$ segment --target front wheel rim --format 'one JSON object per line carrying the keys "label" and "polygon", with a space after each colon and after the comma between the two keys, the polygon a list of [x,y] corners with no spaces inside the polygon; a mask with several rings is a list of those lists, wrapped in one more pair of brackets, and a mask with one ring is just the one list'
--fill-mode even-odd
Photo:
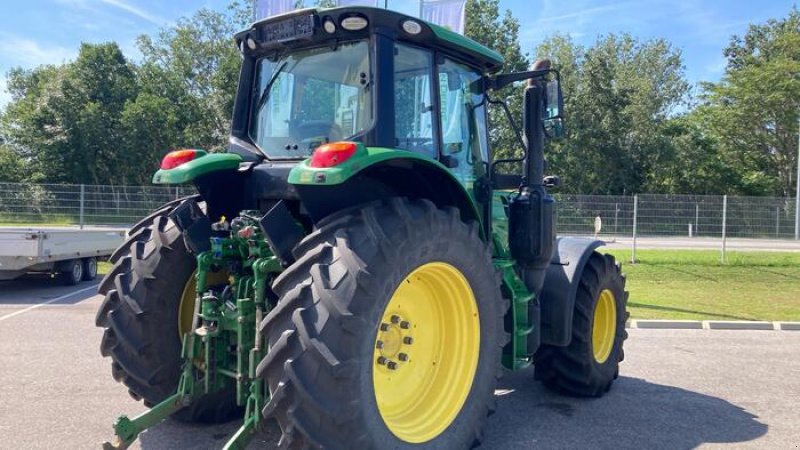
{"label": "front wheel rim", "polygon": [[459,270],[447,263],[434,262],[420,266],[409,274],[395,291],[385,308],[376,338],[373,359],[373,386],[380,415],[388,428],[398,439],[411,443],[422,443],[434,439],[447,429],[458,415],[468,397],[477,368],[480,350],[480,327],[477,303],[469,282]]}
{"label": "front wheel rim", "polygon": [[592,340],[593,355],[596,361],[601,364],[607,360],[612,350],[615,339],[617,322],[616,301],[614,293],[609,289],[604,289],[599,296],[595,308],[593,321]]}

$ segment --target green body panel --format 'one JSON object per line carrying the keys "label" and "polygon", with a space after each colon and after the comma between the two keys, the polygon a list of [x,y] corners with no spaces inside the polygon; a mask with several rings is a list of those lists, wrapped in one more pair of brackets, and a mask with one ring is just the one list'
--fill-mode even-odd
{"label": "green body panel", "polygon": [[169,170],[161,169],[154,174],[153,181],[154,184],[181,184],[189,182],[202,175],[221,170],[231,170],[236,169],[243,160],[240,155],[229,153],[210,153]]}
{"label": "green body panel", "polygon": [[426,156],[404,150],[375,147],[366,147],[357,142],[357,148],[355,152],[349,159],[334,167],[326,168],[315,168],[310,166],[310,158],[299,163],[289,172],[288,183],[296,185],[323,186],[330,186],[334,187],[345,182],[363,170],[391,160],[409,160],[429,166],[445,174],[455,185],[459,186],[465,197],[469,202],[475,218],[481,217],[473,195],[469,186],[465,186],[459,179],[454,176],[453,172],[439,162]]}
{"label": "green body panel", "polygon": [[494,191],[491,205],[493,248],[493,261],[496,268],[501,274],[503,286],[503,294],[510,302],[510,311],[513,327],[511,331],[511,340],[508,347],[504,350],[502,362],[505,367],[511,370],[518,370],[528,366],[532,363],[531,355],[536,349],[528,349],[528,336],[539,324],[530,323],[529,308],[531,303],[536,301],[534,294],[530,292],[516,271],[516,261],[512,258],[508,245],[508,217],[506,211],[506,205],[512,192],[500,191]]}
{"label": "green body panel", "polygon": [[349,159],[336,166],[328,168],[315,168],[310,166],[310,159],[306,159],[295,166],[290,172],[288,179],[289,184],[306,185],[337,185],[346,181],[361,171],[376,164],[393,159],[405,159],[417,161],[436,167],[449,174],[454,182],[459,182],[445,166],[429,157],[403,150],[375,147],[366,147],[357,142],[357,150]]}

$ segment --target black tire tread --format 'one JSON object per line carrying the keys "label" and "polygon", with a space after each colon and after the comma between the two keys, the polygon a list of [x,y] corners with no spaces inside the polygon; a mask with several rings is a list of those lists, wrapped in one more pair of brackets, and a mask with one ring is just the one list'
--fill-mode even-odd
{"label": "black tire tread", "polygon": [[[348,243],[373,249],[384,256],[397,251],[388,236],[401,240],[410,235],[411,222],[425,220],[428,227],[445,227],[455,234],[452,240],[467,243],[471,238],[479,241],[477,226],[463,223],[456,208],[441,210],[427,200],[411,202],[404,199],[393,199],[388,204],[374,203],[338,213],[318,223],[316,229],[297,245],[294,251],[296,262],[276,278],[272,288],[281,299],[262,322],[260,329],[270,345],[270,351],[257,367],[257,374],[268,381],[272,397],[262,411],[265,417],[275,418],[283,431],[278,448],[372,448],[376,446],[359,427],[357,401],[330,387],[357,376],[359,362],[351,349],[350,340],[362,334],[368,326],[364,317],[369,305],[343,299],[373,299],[385,294],[379,290],[376,278],[385,274],[371,272],[371,268],[347,247]],[[493,396],[483,405],[475,405],[488,415],[493,406]],[[470,443],[479,442],[481,433],[479,425],[471,433]],[[344,295],[337,295],[333,291],[342,287],[353,290]],[[496,317],[501,331],[504,308],[496,308],[503,311]],[[483,250],[487,262],[492,259],[487,245]],[[498,354],[506,340],[498,337]],[[386,214],[394,218],[390,223],[381,220]],[[502,369],[498,357],[496,381]],[[316,319],[327,314],[327,320],[321,323]],[[499,298],[499,285],[496,300],[501,304],[506,304]],[[323,335],[339,339],[319,339]],[[354,236],[359,236],[360,241],[353,244]]]}
{"label": "black tire tread", "polygon": [[[196,260],[186,247],[181,233],[167,216],[171,211],[184,202],[197,201],[198,196],[189,196],[166,204],[135,225],[128,234],[128,238],[114,253],[109,260],[115,265],[101,282],[98,289],[105,297],[98,311],[95,322],[98,327],[105,328],[99,349],[102,355],[112,359],[112,375],[115,380],[125,385],[134,399],[142,399],[147,406],[153,406],[176,391],[181,366],[180,345],[177,330],[177,305],[184,285],[196,268]],[[190,407],[176,413],[175,417],[181,420],[199,422],[220,422],[230,418],[239,411],[229,391],[195,399]]]}
{"label": "black tire tread", "polygon": [[[628,335],[624,325],[629,316],[627,309],[628,293],[625,289],[625,278],[621,271],[621,267],[612,255],[602,254],[595,252],[589,259],[579,282],[573,315],[571,344],[564,347],[541,345],[535,356],[535,378],[541,381],[548,388],[566,394],[585,397],[599,397],[609,391],[618,374],[618,365],[624,358],[623,344]],[[606,361],[614,366],[611,376],[607,370],[599,371],[591,353],[591,337],[594,302],[604,280],[609,280],[613,283],[620,283],[622,294],[622,314],[618,315],[615,345],[610,358],[616,356],[616,361]]]}

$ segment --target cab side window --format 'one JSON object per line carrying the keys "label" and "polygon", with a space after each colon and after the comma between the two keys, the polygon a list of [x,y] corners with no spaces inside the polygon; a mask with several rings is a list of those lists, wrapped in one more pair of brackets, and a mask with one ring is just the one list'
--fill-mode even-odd
{"label": "cab side window", "polygon": [[437,157],[434,135],[434,108],[432,98],[432,54],[428,51],[401,44],[395,44],[394,69],[395,113],[395,131],[396,147],[427,155],[433,158]]}
{"label": "cab side window", "polygon": [[453,173],[466,185],[482,175],[485,170],[484,162],[488,161],[488,148],[486,128],[486,114],[485,97],[482,92],[481,84],[481,73],[469,67],[446,58],[439,68],[439,91],[441,102],[442,152],[443,156],[450,159]]}

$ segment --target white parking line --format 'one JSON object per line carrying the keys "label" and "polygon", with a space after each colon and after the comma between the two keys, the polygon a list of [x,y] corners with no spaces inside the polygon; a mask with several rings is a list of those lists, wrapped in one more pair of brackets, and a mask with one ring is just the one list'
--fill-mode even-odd
{"label": "white parking line", "polygon": [[0,316],[0,321],[11,318],[18,315],[22,314],[43,306],[60,301],[75,295],[89,290],[96,289],[99,283],[94,285],[54,298],[38,304],[33,305],[24,309],[2,316]]}

